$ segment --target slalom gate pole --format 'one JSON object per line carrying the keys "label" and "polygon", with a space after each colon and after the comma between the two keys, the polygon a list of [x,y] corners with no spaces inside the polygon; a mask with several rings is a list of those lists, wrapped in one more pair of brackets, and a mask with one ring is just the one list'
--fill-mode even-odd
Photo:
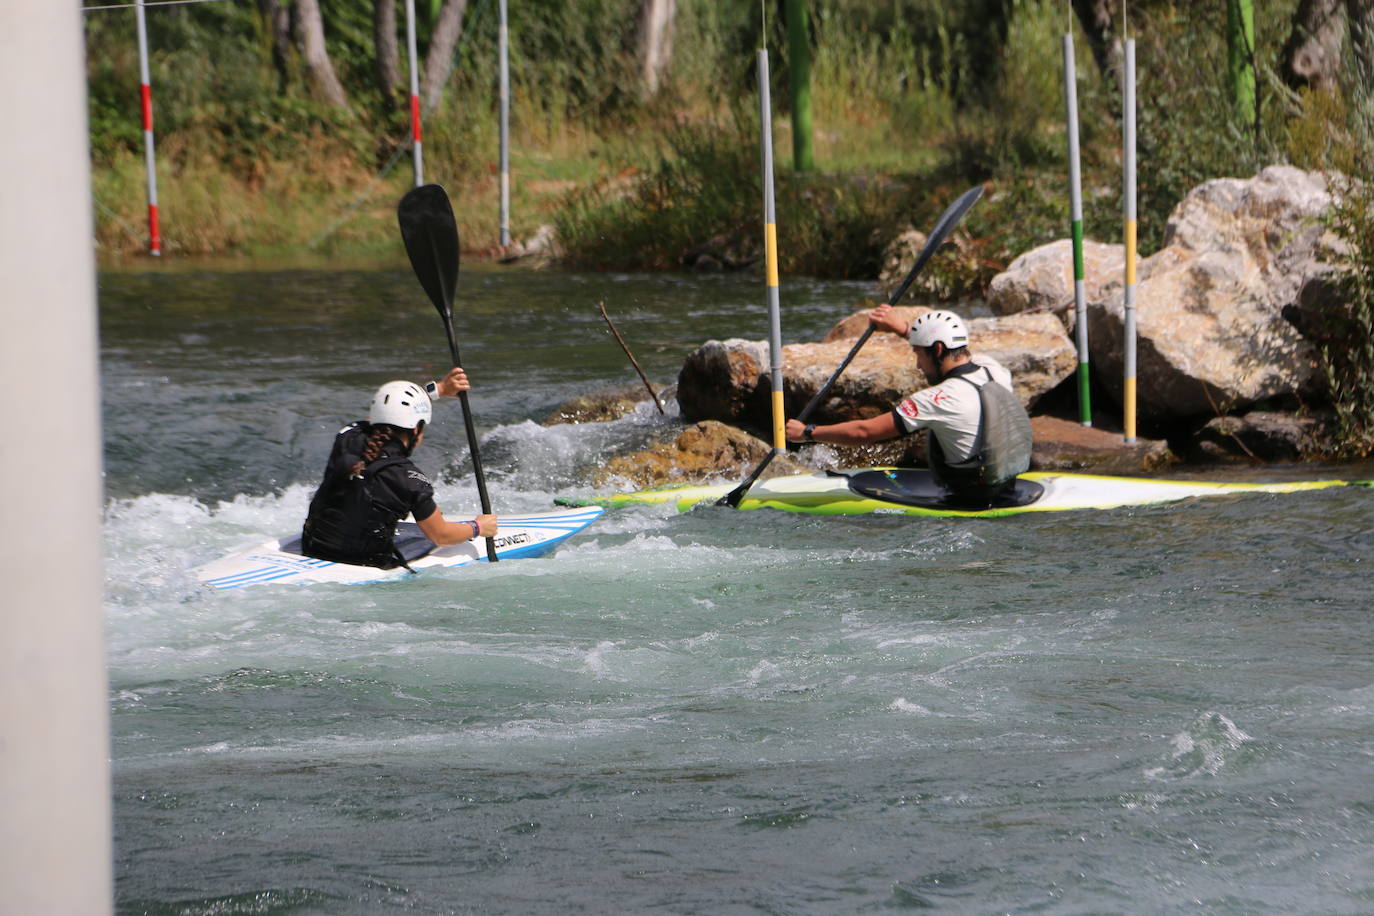
{"label": "slalom gate pole", "polygon": [[1123,117],[1124,200],[1125,214],[1125,269],[1123,299],[1124,342],[1123,347],[1124,374],[1123,385],[1123,429],[1125,442],[1136,441],[1137,375],[1136,276],[1137,241],[1136,130],[1135,40],[1128,38],[1125,42],[1123,90],[1124,94]]}
{"label": "slalom gate pole", "polygon": [[773,427],[773,449],[776,454],[786,449],[780,317],[779,287],[774,189],[774,169],[771,124],[771,103],[768,54],[766,48],[757,51],[757,66],[760,101],[762,169],[763,173],[764,235],[766,266],[766,296],[769,313],[770,377]]}
{"label": "slalom gate pole", "polygon": [[1090,401],[1090,373],[1085,292],[1079,137],[1076,86],[1076,72],[1072,32],[1066,32],[1063,39],[1063,59],[1068,146],[1072,249],[1073,253],[1075,314],[1078,361],[1077,371],[1081,425],[1087,427],[1093,425]]}
{"label": "slalom gate pole", "polygon": [[150,256],[161,256],[161,242],[157,196],[156,166],[147,37],[144,0],[136,0],[135,8],[140,74],[141,111],[147,182],[147,206]]}
{"label": "slalom gate pole", "polygon": [[419,91],[419,68],[417,54],[415,7],[414,0],[406,0],[407,34],[407,47],[409,59],[410,91],[409,97],[413,156],[414,187],[419,187],[424,184],[423,173],[422,133]]}
{"label": "slalom gate pole", "polygon": [[498,35],[500,124],[499,128],[500,150],[500,185],[499,242],[503,249],[510,245],[510,178],[509,155],[509,126],[510,104],[508,13],[507,0],[498,0],[499,20]]}

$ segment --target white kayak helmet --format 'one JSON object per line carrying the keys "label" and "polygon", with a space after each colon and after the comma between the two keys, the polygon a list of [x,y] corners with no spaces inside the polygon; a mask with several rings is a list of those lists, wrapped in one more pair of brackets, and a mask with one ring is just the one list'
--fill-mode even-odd
{"label": "white kayak helmet", "polygon": [[415,429],[420,423],[429,424],[432,413],[431,401],[423,388],[409,381],[399,380],[386,383],[379,388],[373,398],[368,416],[369,424],[385,424],[408,430]]}
{"label": "white kayak helmet", "polygon": [[951,350],[966,347],[969,342],[968,330],[961,318],[953,312],[941,310],[934,310],[921,315],[912,322],[908,331],[908,340],[912,347],[929,348],[938,342],[944,344],[947,350]]}

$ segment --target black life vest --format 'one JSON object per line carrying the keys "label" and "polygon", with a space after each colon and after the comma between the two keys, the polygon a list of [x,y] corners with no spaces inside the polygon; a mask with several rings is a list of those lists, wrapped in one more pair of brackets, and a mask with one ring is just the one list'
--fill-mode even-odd
{"label": "black life vest", "polygon": [[399,518],[374,496],[375,478],[383,469],[407,461],[406,457],[382,457],[369,464],[356,476],[343,472],[329,472],[312,499],[302,533],[301,549],[306,556],[338,562],[387,568],[405,565],[405,560],[397,550],[393,540]]}
{"label": "black life vest", "polygon": [[979,394],[980,416],[975,452],[967,459],[956,463],[947,461],[933,431],[928,440],[928,454],[931,471],[937,482],[949,489],[959,501],[974,505],[988,504],[1021,473],[1029,469],[1033,443],[1033,436],[1028,415],[1016,395],[991,379],[989,372],[989,380],[980,385],[963,374],[954,377],[972,385]]}

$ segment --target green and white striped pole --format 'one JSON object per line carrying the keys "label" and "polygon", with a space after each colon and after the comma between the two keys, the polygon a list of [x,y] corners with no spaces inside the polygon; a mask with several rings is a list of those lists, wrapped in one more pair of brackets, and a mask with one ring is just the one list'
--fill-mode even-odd
{"label": "green and white striped pole", "polygon": [[786,447],[780,319],[779,282],[774,187],[774,170],[771,125],[771,103],[767,49],[757,51],[757,68],[760,99],[762,173],[763,182],[766,294],[770,323],[770,374],[774,453],[782,453]]}
{"label": "green and white striped pole", "polygon": [[1090,371],[1085,292],[1080,163],[1076,87],[1076,73],[1072,33],[1065,33],[1063,40],[1063,59],[1067,124],[1071,218],[1071,230],[1073,257],[1076,336],[1078,357],[1078,379],[1080,422],[1083,426],[1092,426],[1092,415],[1090,401]]}

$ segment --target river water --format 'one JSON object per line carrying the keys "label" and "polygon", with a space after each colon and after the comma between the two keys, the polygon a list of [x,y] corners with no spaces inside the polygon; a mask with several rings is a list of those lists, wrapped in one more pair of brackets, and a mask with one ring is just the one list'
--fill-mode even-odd
{"label": "river water", "polygon": [[[404,264],[360,269],[213,269],[104,272],[100,278],[106,453],[107,608],[118,912],[131,914],[622,913],[857,913],[930,908],[969,913],[1366,913],[1374,911],[1374,630],[1374,493],[1357,489],[1237,497],[1139,509],[980,520],[811,517],[710,507],[679,515],[661,506],[614,510],[551,557],[452,570],[382,585],[201,591],[189,571],[233,548],[297,529],[336,428],[363,413],[372,388],[391,378],[430,379],[447,368],[447,348],[439,319]],[[604,303],[652,380],[671,382],[687,352],[708,337],[767,337],[762,288],[749,278],[550,274],[464,268],[455,318],[496,511],[550,509],[555,495],[590,492],[590,473],[611,454],[667,425],[647,403],[615,424],[542,427],[558,403],[585,391],[639,381],[595,308]],[[439,505],[458,518],[477,504],[457,403],[442,403],[417,463],[440,478]],[[783,283],[785,342],[815,339],[873,290],[861,283]],[[1267,469],[1272,476],[1374,476],[1367,467]]]}

